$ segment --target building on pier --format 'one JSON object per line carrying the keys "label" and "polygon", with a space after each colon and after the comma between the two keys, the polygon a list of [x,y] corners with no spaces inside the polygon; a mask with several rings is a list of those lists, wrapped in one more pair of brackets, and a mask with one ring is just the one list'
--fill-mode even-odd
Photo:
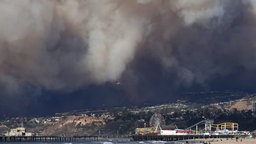
{"label": "building on pier", "polygon": [[3,135],[6,136],[33,136],[33,133],[29,132],[26,132],[26,128],[22,126],[24,125],[23,124],[22,122],[21,127],[13,128],[15,129],[10,129],[10,131],[8,131]]}

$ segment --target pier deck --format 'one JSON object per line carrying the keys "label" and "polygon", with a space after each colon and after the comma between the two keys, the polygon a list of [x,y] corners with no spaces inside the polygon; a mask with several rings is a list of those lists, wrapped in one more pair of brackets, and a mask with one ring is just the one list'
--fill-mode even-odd
{"label": "pier deck", "polygon": [[162,135],[133,135],[132,138],[132,140],[137,141],[177,141],[181,140],[196,139],[200,139],[217,138],[231,138],[242,137],[239,135],[170,135],[166,136]]}
{"label": "pier deck", "polygon": [[72,142],[89,141],[98,141],[102,139],[103,139],[103,137],[95,136],[77,136],[71,137],[53,136],[0,136],[0,142]]}
{"label": "pier deck", "polygon": [[166,136],[156,135],[131,135],[133,136],[119,137],[110,137],[104,136],[106,137],[100,136],[75,136],[71,137],[51,136],[4,136],[0,136],[0,142],[76,142],[95,141],[102,141],[110,139],[114,139],[118,141],[165,141],[176,141],[194,139],[199,139],[218,138],[231,138],[242,137],[239,135],[170,135]]}

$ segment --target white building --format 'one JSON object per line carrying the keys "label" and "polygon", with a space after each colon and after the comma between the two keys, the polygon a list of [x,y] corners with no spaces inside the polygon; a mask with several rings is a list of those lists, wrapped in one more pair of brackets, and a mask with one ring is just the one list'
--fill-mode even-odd
{"label": "white building", "polygon": [[25,131],[27,130],[23,127],[18,127],[14,129],[12,129],[4,134],[4,136],[32,136],[32,133],[28,132]]}
{"label": "white building", "polygon": [[177,129],[173,130],[160,130],[160,135],[189,135],[187,134],[191,131],[187,130],[180,129]]}

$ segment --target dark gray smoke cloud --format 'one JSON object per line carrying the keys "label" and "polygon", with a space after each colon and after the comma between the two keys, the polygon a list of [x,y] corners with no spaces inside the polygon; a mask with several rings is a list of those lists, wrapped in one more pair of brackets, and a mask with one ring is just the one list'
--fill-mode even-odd
{"label": "dark gray smoke cloud", "polygon": [[[6,100],[0,106],[4,108],[8,107],[8,100],[18,104],[22,100],[26,101],[20,105],[27,105],[40,106],[42,101],[47,101],[41,107],[47,106],[47,102],[52,101],[52,96],[47,96],[49,91],[56,91],[63,95],[62,91],[69,92],[73,98],[74,91],[83,89],[90,92],[80,92],[86,96],[81,96],[75,103],[84,98],[87,102],[79,104],[86,105],[96,99],[95,94],[100,99],[106,95],[110,98],[114,95],[123,95],[131,101],[140,102],[145,100],[154,101],[159,96],[170,97],[173,93],[185,90],[192,90],[196,87],[208,89],[232,89],[243,88],[253,89],[252,83],[256,81],[254,74],[256,70],[256,44],[254,39],[256,35],[256,3],[252,0],[198,0],[194,1],[188,0],[99,0],[28,0],[17,1],[0,0],[0,82],[1,98]],[[117,82],[122,84],[114,88],[109,88],[109,83]],[[107,93],[96,93],[95,87]],[[92,91],[90,86],[95,86]],[[66,98],[69,102],[72,98]]]}

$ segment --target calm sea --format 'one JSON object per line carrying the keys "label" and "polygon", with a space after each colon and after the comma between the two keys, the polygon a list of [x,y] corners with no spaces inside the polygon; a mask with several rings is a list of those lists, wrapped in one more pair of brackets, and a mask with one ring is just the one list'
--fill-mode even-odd
{"label": "calm sea", "polygon": [[[157,141],[142,141],[134,142],[128,141],[124,142],[114,141],[93,141],[89,142],[70,142],[56,143],[58,142],[54,143],[47,143],[37,142],[33,144],[187,144],[186,142],[173,142]],[[8,142],[8,144],[15,144],[19,143],[26,144],[32,144],[34,143],[32,142],[19,142],[11,143],[13,142]],[[188,143],[191,144],[199,144],[197,143]]]}

